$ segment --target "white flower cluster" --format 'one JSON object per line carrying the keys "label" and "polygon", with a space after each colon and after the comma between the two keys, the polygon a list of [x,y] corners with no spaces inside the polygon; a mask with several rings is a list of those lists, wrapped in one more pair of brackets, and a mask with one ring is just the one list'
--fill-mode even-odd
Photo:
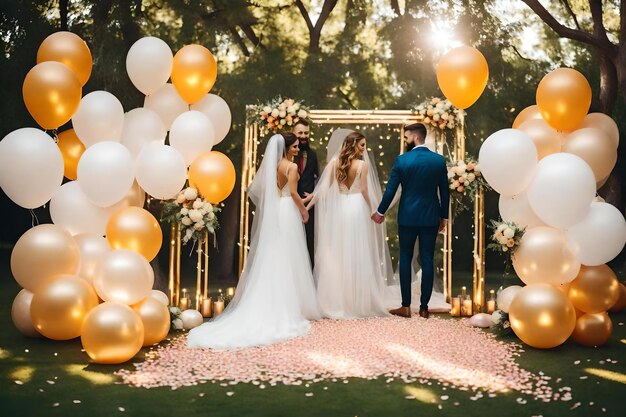
{"label": "white flower cluster", "polygon": [[174,329],[178,330],[182,330],[183,328],[183,322],[181,318],[180,317],[182,313],[182,312],[179,307],[170,306],[169,309],[172,326]]}
{"label": "white flower cluster", "polygon": [[268,104],[257,106],[255,112],[254,116],[260,124],[261,135],[265,135],[269,132],[277,132],[289,126],[293,126],[301,119],[307,119],[309,116],[309,111],[300,103],[292,99],[283,99],[279,97]]}
{"label": "white flower cluster", "polygon": [[452,129],[458,125],[463,114],[464,114],[463,110],[455,108],[449,100],[436,97],[434,97],[415,107],[415,112],[420,116],[421,122],[441,130]]}
{"label": "white flower cluster", "polygon": [[454,190],[462,193],[467,188],[481,176],[480,168],[477,163],[471,161],[467,163],[460,159],[455,165],[448,167],[448,172],[449,186],[450,190]]}
{"label": "white flower cluster", "polygon": [[214,233],[217,225],[217,221],[215,213],[216,209],[213,205],[199,196],[197,190],[192,187],[188,187],[179,193],[176,199],[176,203],[182,206],[177,217],[181,225],[182,239],[184,243],[188,242],[196,232],[201,232],[206,228],[209,233]]}

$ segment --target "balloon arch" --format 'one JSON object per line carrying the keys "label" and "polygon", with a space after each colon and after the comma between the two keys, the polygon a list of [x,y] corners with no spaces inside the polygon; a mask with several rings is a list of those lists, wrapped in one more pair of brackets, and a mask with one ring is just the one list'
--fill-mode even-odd
{"label": "balloon arch", "polygon": [[[351,125],[365,129],[370,126],[388,125],[390,133],[385,138],[389,139],[398,132],[398,152],[403,153],[403,125],[422,121],[422,116],[410,110],[310,110],[309,115],[310,121],[315,125],[323,125],[335,127]],[[250,227],[253,210],[246,191],[253,179],[259,162],[259,145],[264,139],[260,132],[260,125],[247,119],[243,147],[241,182],[239,240],[239,274],[243,270],[249,247]],[[480,187],[475,194],[473,212],[474,212],[473,287],[472,295],[474,312],[481,312],[485,303],[484,291],[485,283],[485,251],[484,190]],[[461,121],[450,135],[438,129],[430,129],[429,134],[433,134],[435,141],[435,151],[443,155],[448,155],[451,160],[456,162],[465,159],[465,136],[463,115]],[[448,303],[451,299],[452,289],[452,222],[450,222],[443,240],[443,264],[441,265],[444,295]],[[247,106],[247,112],[256,106]],[[450,206],[450,217],[452,214],[452,206]]]}

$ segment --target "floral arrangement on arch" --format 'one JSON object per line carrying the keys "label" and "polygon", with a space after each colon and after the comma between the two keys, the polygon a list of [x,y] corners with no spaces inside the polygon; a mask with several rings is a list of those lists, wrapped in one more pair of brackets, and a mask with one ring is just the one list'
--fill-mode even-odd
{"label": "floral arrangement on arch", "polygon": [[505,272],[507,275],[514,256],[515,251],[519,246],[525,231],[525,227],[523,228],[512,222],[491,220],[491,228],[493,229],[493,233],[491,237],[492,242],[487,245],[487,248],[506,255],[507,261],[505,265]]}
{"label": "floral arrangement on arch", "polygon": [[448,99],[442,99],[437,97],[433,97],[426,100],[420,104],[414,107],[413,112],[417,114],[420,122],[426,125],[437,129],[443,131],[456,128],[460,124],[465,112],[461,109],[456,108]]}
{"label": "floral arrangement on arch", "polygon": [[161,220],[171,223],[179,223],[183,245],[192,239],[196,241],[204,238],[205,232],[214,234],[219,225],[216,215],[221,210],[210,203],[199,194],[196,188],[188,187],[180,192],[176,198],[165,203],[161,216]]}
{"label": "floral arrangement on arch", "polygon": [[290,98],[284,99],[279,96],[267,103],[249,107],[247,120],[258,123],[262,137],[270,132],[275,133],[293,126],[301,119],[308,120],[309,118],[310,109],[301,103]]}
{"label": "floral arrangement on arch", "polygon": [[466,161],[462,160],[450,162],[447,167],[450,192],[453,202],[454,216],[469,208],[465,203],[465,198],[469,198],[472,203],[474,200],[476,191],[482,186],[485,190],[490,188],[481,173],[478,163],[471,159]]}

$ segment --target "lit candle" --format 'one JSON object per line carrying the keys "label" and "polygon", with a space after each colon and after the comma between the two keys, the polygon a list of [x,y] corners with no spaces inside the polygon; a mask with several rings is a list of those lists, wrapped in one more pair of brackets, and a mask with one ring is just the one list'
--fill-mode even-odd
{"label": "lit candle", "polygon": [[182,292],[183,292],[183,296],[181,298],[179,303],[179,307],[181,310],[185,310],[189,308],[189,299],[186,294],[187,289],[183,289]]}
{"label": "lit candle", "polygon": [[235,287],[230,287],[228,288],[227,289],[227,295],[231,297],[233,297],[235,293]]}
{"label": "lit candle", "polygon": [[218,301],[215,301],[213,304],[214,308],[213,315],[214,317],[217,316],[223,312],[224,308],[224,301],[220,301],[222,300]]}
{"label": "lit candle", "polygon": [[464,301],[466,297],[466,287],[464,286],[462,286],[462,291],[461,296]]}
{"label": "lit candle", "polygon": [[459,297],[455,297],[451,299],[452,303],[452,307],[450,311],[451,316],[455,317],[459,317],[460,315],[461,301]]}
{"label": "lit candle", "polygon": [[471,316],[472,314],[472,300],[471,300],[468,295],[464,301],[463,299],[462,310],[462,315],[465,316]]}
{"label": "lit candle", "polygon": [[495,297],[494,290],[490,290],[490,298],[487,302],[487,312],[488,314],[492,314],[495,311],[496,303]]}
{"label": "lit candle", "polygon": [[213,305],[211,297],[207,299],[203,299],[202,302],[201,313],[203,317],[211,317],[212,315],[212,309]]}

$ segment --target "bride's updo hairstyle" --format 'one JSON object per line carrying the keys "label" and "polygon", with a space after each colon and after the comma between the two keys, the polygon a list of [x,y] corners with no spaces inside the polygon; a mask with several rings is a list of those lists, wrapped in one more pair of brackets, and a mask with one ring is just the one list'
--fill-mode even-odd
{"label": "bride's updo hairstyle", "polygon": [[291,132],[280,132],[284,139],[285,144],[284,151],[283,155],[287,155],[287,152],[290,147],[293,143],[297,141],[297,138],[295,134]]}
{"label": "bride's updo hairstyle", "polygon": [[360,140],[366,138],[360,132],[352,132],[344,139],[338,159],[338,167],[336,172],[336,176],[339,183],[343,183],[348,177],[348,172],[352,162],[357,156],[357,144]]}

